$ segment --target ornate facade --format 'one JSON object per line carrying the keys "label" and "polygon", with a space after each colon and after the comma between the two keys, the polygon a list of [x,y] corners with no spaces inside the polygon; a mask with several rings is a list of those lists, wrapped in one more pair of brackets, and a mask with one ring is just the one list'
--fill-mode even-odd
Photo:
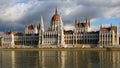
{"label": "ornate facade", "polygon": [[4,32],[4,35],[2,37],[2,47],[13,47],[11,48],[18,47],[33,47],[46,48],[50,47],[54,48],[61,47],[71,47],[69,48],[76,47],[74,48],[79,47],[111,47],[118,46],[119,44],[119,38],[117,26],[103,27],[101,26],[99,31],[91,31],[91,29],[90,20],[86,19],[86,21],[82,22],[77,22],[79,21],[75,20],[75,29],[73,30],[64,30],[63,22],[62,19],[58,13],[56,8],[55,13],[51,20],[49,29],[47,30],[44,29],[44,24],[42,16],[41,19],[39,26],[35,24],[31,25],[29,25],[25,26],[25,33],[11,32]]}

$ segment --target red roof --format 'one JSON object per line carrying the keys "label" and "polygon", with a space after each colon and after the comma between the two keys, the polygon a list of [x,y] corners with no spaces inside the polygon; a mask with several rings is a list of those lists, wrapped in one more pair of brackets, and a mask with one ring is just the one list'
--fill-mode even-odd
{"label": "red roof", "polygon": [[116,34],[117,32],[117,26],[113,26],[112,29],[113,30],[114,30]]}
{"label": "red roof", "polygon": [[34,29],[33,25],[29,25],[28,28],[28,30],[30,30]]}
{"label": "red roof", "polygon": [[52,17],[52,21],[60,21],[60,16],[57,14],[56,14]]}
{"label": "red roof", "polygon": [[7,35],[11,34],[11,32],[4,32],[5,35]]}
{"label": "red roof", "polygon": [[69,31],[64,31],[64,34],[73,34],[73,31],[71,30],[67,30]]}
{"label": "red roof", "polygon": [[112,30],[116,31],[114,32],[117,33],[117,26],[113,26],[111,27],[106,27],[100,28],[100,31],[104,32],[108,32]]}
{"label": "red roof", "polygon": [[32,30],[37,27],[38,30],[40,28],[35,24],[33,25],[29,25],[25,27],[29,30]]}
{"label": "red roof", "polygon": [[77,34],[83,34],[83,32],[77,32]]}
{"label": "red roof", "polygon": [[8,31],[10,32],[4,32],[5,35],[10,35],[12,33],[16,33],[14,32]]}
{"label": "red roof", "polygon": [[76,27],[80,27],[80,28],[88,26],[90,26],[90,23],[79,23],[75,24]]}
{"label": "red roof", "polygon": [[23,36],[25,34],[21,33],[15,33],[14,36]]}
{"label": "red roof", "polygon": [[104,32],[108,32],[112,29],[108,28],[101,28],[101,31]]}

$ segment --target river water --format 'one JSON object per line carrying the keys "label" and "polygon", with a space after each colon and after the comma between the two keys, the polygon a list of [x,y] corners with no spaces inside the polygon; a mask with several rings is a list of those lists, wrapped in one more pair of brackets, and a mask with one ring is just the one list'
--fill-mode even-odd
{"label": "river water", "polygon": [[0,68],[120,68],[120,51],[79,51],[71,50],[59,51],[55,50],[55,51],[42,50],[40,51],[0,51]]}

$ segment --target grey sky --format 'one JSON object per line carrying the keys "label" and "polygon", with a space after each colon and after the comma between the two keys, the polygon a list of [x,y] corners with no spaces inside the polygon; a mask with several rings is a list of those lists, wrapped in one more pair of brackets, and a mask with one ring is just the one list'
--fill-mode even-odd
{"label": "grey sky", "polygon": [[69,29],[69,27],[73,28],[73,26],[70,26],[74,24],[74,21],[76,17],[80,20],[82,19],[82,20],[86,17],[90,18],[91,20],[91,22],[95,22],[97,19],[102,18],[108,19],[115,18],[120,18],[120,0],[73,0],[75,1],[71,0],[38,0],[0,0],[0,31],[7,31],[11,29],[18,31],[24,31],[24,26],[30,24],[35,24],[33,23],[39,24],[40,22],[40,16],[43,16],[44,20],[45,27],[48,28],[48,27],[50,23],[51,17],[53,16],[54,12],[55,9],[58,8],[58,11],[60,15],[61,16],[65,26]]}

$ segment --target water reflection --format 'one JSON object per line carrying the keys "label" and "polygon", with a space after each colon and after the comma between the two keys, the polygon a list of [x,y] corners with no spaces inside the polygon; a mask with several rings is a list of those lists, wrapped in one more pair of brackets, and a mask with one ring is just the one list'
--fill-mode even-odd
{"label": "water reflection", "polygon": [[113,51],[115,52],[109,51],[107,52],[100,52],[99,54],[100,64],[100,68],[120,68],[120,52],[118,51]]}
{"label": "water reflection", "polygon": [[120,52],[118,51],[98,51],[100,52],[96,51],[74,51],[70,50],[72,51],[0,51],[0,68],[120,68]]}

